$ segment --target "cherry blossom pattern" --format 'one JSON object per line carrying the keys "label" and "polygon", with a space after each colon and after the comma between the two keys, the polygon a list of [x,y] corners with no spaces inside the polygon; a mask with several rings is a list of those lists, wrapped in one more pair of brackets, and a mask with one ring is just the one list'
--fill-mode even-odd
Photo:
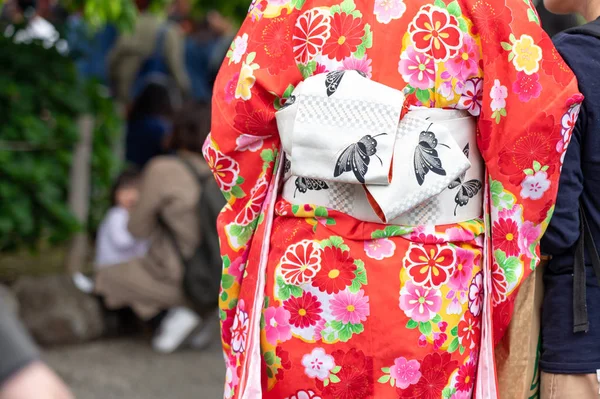
{"label": "cherry blossom pattern", "polygon": [[298,19],[296,23],[292,40],[292,44],[295,58],[298,63],[305,64],[314,59],[322,50],[326,42],[330,37],[331,21],[331,17],[328,12],[318,9],[311,9],[302,14]]}
{"label": "cherry blossom pattern", "polygon": [[479,116],[481,112],[481,108],[483,99],[483,78],[473,78],[466,81],[463,89],[461,95],[458,106],[459,108],[467,110],[471,115],[475,116]]}
{"label": "cherry blossom pattern", "polygon": [[238,304],[238,306],[231,330],[231,346],[234,353],[240,353],[245,351],[248,334],[249,324],[249,316],[245,309],[245,304],[243,300]]}
{"label": "cherry blossom pattern", "polygon": [[445,64],[446,67],[451,76],[457,79],[464,81],[478,74],[479,70],[479,58],[480,60],[479,48],[474,39],[467,35],[465,35],[463,41],[463,45],[460,49],[455,57],[449,59]]}
{"label": "cherry blossom pattern", "polygon": [[399,64],[399,73],[402,75],[403,79],[413,87],[424,90],[434,87],[436,69],[434,59],[424,53],[417,52],[413,46],[409,46],[401,55],[401,58]]}
{"label": "cherry blossom pattern", "polygon": [[400,297],[400,307],[408,317],[417,322],[427,322],[433,319],[440,310],[442,303],[441,292],[437,289],[428,289],[416,285],[409,281],[408,281],[401,290]]}
{"label": "cherry blossom pattern", "polygon": [[321,396],[311,390],[299,390],[293,395],[285,399],[321,399]]}
{"label": "cherry blossom pattern", "polygon": [[227,55],[229,59],[229,63],[239,64],[246,53],[248,48],[248,43],[249,37],[247,33],[245,33],[241,36],[236,37],[231,45],[230,49]]}
{"label": "cherry blossom pattern", "polygon": [[290,323],[289,324],[291,315],[290,312],[282,307],[270,307],[264,312],[266,336],[267,340],[270,344],[275,345],[279,342],[284,342],[292,338]]}
{"label": "cherry blossom pattern", "polygon": [[398,19],[402,17],[406,10],[406,6],[403,0],[376,0],[374,6],[374,14],[378,22],[383,24],[387,24],[394,20]]}
{"label": "cherry blossom pattern", "polygon": [[335,362],[334,358],[326,353],[324,349],[320,348],[315,348],[311,353],[303,356],[302,360],[302,364],[305,368],[305,374],[310,378],[315,378],[323,381],[328,378],[331,371],[335,366]]}
{"label": "cherry blossom pattern", "polygon": [[404,265],[414,284],[428,288],[437,288],[446,283],[454,271],[455,263],[455,252],[453,248],[449,246],[439,245],[419,245],[411,244],[408,252],[404,260]]}
{"label": "cherry blossom pattern", "polygon": [[439,7],[430,5],[425,5],[419,11],[409,26],[409,32],[416,51],[423,53],[430,53],[436,62],[443,62],[456,54],[462,45],[462,35],[456,18],[448,13],[448,11]]}
{"label": "cherry blossom pattern", "polygon": [[396,248],[395,242],[387,238],[381,238],[370,241],[365,241],[364,245],[364,249],[368,257],[377,260],[381,260],[392,257],[394,255]]}
{"label": "cherry blossom pattern", "polygon": [[512,88],[514,93],[518,95],[519,100],[522,102],[528,102],[539,97],[542,91],[542,86],[539,80],[539,74],[537,73],[529,75],[524,72],[517,72],[517,78],[513,84]]}
{"label": "cherry blossom pattern", "polygon": [[469,310],[473,315],[477,317],[481,314],[483,306],[484,295],[483,278],[483,273],[479,272],[474,277],[469,288]]}
{"label": "cherry blossom pattern", "polygon": [[459,249],[456,250],[456,268],[448,283],[449,287],[458,291],[464,291],[468,290],[470,281],[472,277],[472,273],[475,262],[475,253],[471,250]]}
{"label": "cherry blossom pattern", "polygon": [[490,92],[490,97],[492,100],[490,105],[492,112],[492,118],[499,124],[502,117],[506,116],[506,99],[508,96],[508,90],[506,86],[501,85],[500,80],[495,79],[494,84]]}
{"label": "cherry blossom pattern", "polygon": [[525,199],[538,200],[542,199],[550,187],[551,184],[548,176],[547,172],[541,170],[532,175],[528,175],[523,181],[522,184],[521,197]]}
{"label": "cherry blossom pattern", "polygon": [[321,269],[321,265],[322,249],[318,243],[310,240],[304,240],[289,247],[282,258],[279,266],[282,277],[287,284],[299,286],[303,284],[310,283]]}
{"label": "cherry blossom pattern", "polygon": [[410,361],[403,357],[395,358],[394,365],[391,367],[381,369],[386,374],[377,381],[380,383],[390,383],[391,385],[401,389],[405,389],[419,381],[421,377],[420,364],[418,360],[410,360]]}

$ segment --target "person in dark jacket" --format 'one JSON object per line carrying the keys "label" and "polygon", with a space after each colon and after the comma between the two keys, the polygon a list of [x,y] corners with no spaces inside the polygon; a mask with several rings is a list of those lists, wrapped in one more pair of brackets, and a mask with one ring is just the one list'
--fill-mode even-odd
{"label": "person in dark jacket", "polygon": [[[565,158],[554,216],[542,242],[542,252],[552,257],[546,269],[544,279],[546,288],[542,318],[542,333],[543,347],[540,364],[542,372],[542,399],[599,398],[600,358],[600,289],[591,267],[591,256],[585,256],[586,271],[578,275],[587,275],[587,284],[574,289],[574,278],[577,247],[581,234],[581,210],[589,223],[590,231],[596,246],[600,247],[600,147],[600,97],[598,76],[600,72],[600,39],[592,36],[567,31],[555,37],[555,47],[578,78],[580,90],[585,97],[577,122],[575,113],[565,116],[562,121],[563,133],[563,145],[569,144]],[[544,0],[546,8],[553,12],[563,14],[578,12],[594,25],[600,25],[600,0]],[[577,332],[575,316],[585,311],[587,298],[588,328],[584,324],[581,332]],[[573,292],[577,293],[586,292],[579,307]],[[566,64],[554,67],[568,71]],[[591,243],[586,242],[588,250]]]}
{"label": "person in dark jacket", "polygon": [[62,381],[45,365],[39,359],[39,354],[35,345],[23,327],[9,309],[4,302],[0,301],[0,399],[73,399],[72,395]]}

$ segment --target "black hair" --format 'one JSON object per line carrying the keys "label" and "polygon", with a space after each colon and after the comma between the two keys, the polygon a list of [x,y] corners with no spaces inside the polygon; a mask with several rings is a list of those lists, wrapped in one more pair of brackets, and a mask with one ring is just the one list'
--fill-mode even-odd
{"label": "black hair", "polygon": [[35,11],[35,10],[37,6],[37,0],[17,0],[17,6],[19,10],[21,13],[25,13],[29,11]]}
{"label": "black hair", "polygon": [[118,190],[127,187],[135,185],[139,182],[141,174],[139,169],[134,166],[129,166],[118,176],[111,190],[111,206],[117,206],[117,194]]}
{"label": "black hair", "polygon": [[201,102],[186,105],[175,117],[173,131],[170,143],[171,150],[185,150],[201,154],[203,145],[211,129],[211,110],[210,103],[206,102]]}
{"label": "black hair", "polygon": [[168,118],[172,117],[174,111],[174,107],[172,94],[167,85],[157,81],[152,81],[145,86],[139,95],[135,98],[129,117],[130,121],[142,119],[146,117],[160,116]]}

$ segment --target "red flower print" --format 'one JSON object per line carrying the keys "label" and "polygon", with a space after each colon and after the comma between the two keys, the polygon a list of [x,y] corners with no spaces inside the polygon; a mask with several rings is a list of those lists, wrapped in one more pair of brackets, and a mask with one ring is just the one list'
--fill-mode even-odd
{"label": "red flower print", "polygon": [[478,344],[481,337],[480,334],[480,320],[474,316],[469,312],[466,312],[461,319],[458,325],[458,335],[459,341],[463,347],[468,349],[472,349]]}
{"label": "red flower print", "polygon": [[407,399],[438,399],[442,397],[442,392],[449,381],[449,378],[459,365],[458,361],[453,360],[450,354],[445,352],[441,354],[436,352],[430,354],[425,357],[421,364],[421,378],[417,384],[411,385],[408,389],[404,390],[397,389],[400,398]]}
{"label": "red flower print", "polygon": [[227,83],[224,90],[225,92],[225,99],[228,104],[230,104],[235,98],[235,94],[238,83],[239,81],[240,75],[239,71],[233,75],[233,76],[231,80]]}
{"label": "red flower print", "polygon": [[454,271],[455,263],[455,253],[451,246],[431,245],[416,245],[412,244],[407,255],[404,260],[404,265],[415,284],[429,288],[437,288],[446,283]]}
{"label": "red flower print", "polygon": [[473,362],[468,362],[468,363],[460,367],[457,377],[456,390],[463,392],[468,392],[473,388],[475,380],[476,368]]}
{"label": "red flower print", "polygon": [[545,73],[551,76],[558,85],[565,86],[572,80],[572,74],[571,70],[560,55],[552,43],[551,37],[544,37],[540,43],[540,47],[544,48],[544,57],[542,60],[541,66]]}
{"label": "red flower print", "polygon": [[286,251],[280,262],[280,270],[286,284],[294,285],[298,286],[312,281],[321,268],[321,263],[322,250],[319,244],[313,241],[308,240],[304,240],[299,243],[290,246]]}
{"label": "red flower print", "polygon": [[231,331],[233,324],[235,316],[236,310],[234,309],[227,309],[223,312],[225,312],[226,317],[221,323],[222,337],[225,344],[231,345],[232,331]]}
{"label": "red flower print", "polygon": [[294,30],[292,41],[294,56],[298,63],[305,64],[309,62],[317,56],[321,51],[327,40],[330,36],[330,30],[331,16],[325,11],[318,9],[311,9],[300,16],[297,21]]}
{"label": "red flower print", "polygon": [[420,233],[418,234],[412,234],[410,240],[411,238],[411,241],[423,244],[443,244],[445,239],[439,238],[433,234]]}
{"label": "red flower print", "polygon": [[275,118],[272,117],[272,104],[264,102],[268,100],[264,94],[261,100],[263,103],[261,107],[259,102],[253,101],[241,101],[236,104],[236,115],[234,119],[234,127],[241,133],[250,135],[268,137],[277,133],[277,126]]}
{"label": "red flower print", "polygon": [[317,387],[321,392],[322,398],[349,399],[364,399],[372,397],[374,391],[373,368],[373,358],[367,356],[360,350],[353,348],[346,352],[339,350],[332,353],[336,366],[342,367],[336,375],[341,382],[335,383],[330,383],[325,388],[320,380],[316,381]]}
{"label": "red flower print", "polygon": [[321,291],[330,294],[336,294],[352,284],[357,267],[354,263],[354,259],[349,256],[349,252],[333,247],[326,247],[323,252],[321,265],[321,269],[317,274],[313,281],[312,285]]}
{"label": "red flower print", "polygon": [[239,174],[239,164],[233,159],[223,154],[210,145],[204,148],[204,156],[219,186],[222,191],[229,191],[236,185]]}
{"label": "red flower print", "polygon": [[286,18],[276,18],[270,20],[269,24],[263,29],[261,40],[264,46],[265,54],[270,57],[269,66],[268,70],[270,74],[275,75],[282,71],[284,71],[292,64],[288,61],[293,53],[290,43],[291,35],[291,31]]}
{"label": "red flower print", "polygon": [[280,360],[280,362],[281,368],[278,369],[276,374],[276,378],[279,382],[280,381],[284,378],[284,370],[290,370],[292,366],[292,364],[289,358],[289,352],[283,350],[279,345],[276,349],[276,355]]}
{"label": "red flower print", "polygon": [[416,50],[423,53],[430,53],[436,62],[442,62],[446,60],[457,53],[458,49],[462,46],[462,34],[459,28],[457,19],[449,14],[446,10],[432,5],[423,6],[409,26],[409,31]]}
{"label": "red flower print", "polygon": [[507,256],[519,256],[519,226],[513,219],[500,219],[494,223],[493,234],[493,245],[505,252],[506,252]]}
{"label": "red flower print", "polygon": [[512,87],[514,93],[518,95],[519,100],[522,102],[528,102],[532,99],[538,98],[542,91],[542,86],[539,82],[539,75],[540,74],[536,73],[529,75],[522,71],[518,71],[517,74],[517,78]]}
{"label": "red flower print", "polygon": [[500,54],[501,47],[500,46],[501,38],[508,36],[510,29],[510,24],[513,18],[511,10],[502,3],[491,0],[487,1],[475,1],[471,10],[472,19],[477,22],[473,29],[480,34],[481,40],[488,45],[496,45],[499,49],[498,54]]}
{"label": "red flower print", "polygon": [[290,324],[297,328],[305,328],[316,325],[316,324],[321,318],[322,309],[321,307],[321,303],[316,296],[308,292],[306,292],[299,298],[292,297],[284,303],[284,308],[289,311],[291,315],[290,320]]}
{"label": "red flower print", "polygon": [[556,155],[556,144],[563,139],[555,124],[553,116],[548,116],[514,141],[514,143],[500,151],[498,163],[502,174],[509,176],[510,182],[519,186],[525,177],[524,170],[532,167],[535,160],[544,166],[549,166],[548,175],[552,175],[558,161]]}
{"label": "red flower print", "polygon": [[240,212],[236,218],[235,223],[242,226],[247,226],[255,220],[261,210],[268,190],[269,184],[265,178],[261,178],[256,184],[251,193],[251,198]]}
{"label": "red flower print", "polygon": [[362,43],[362,38],[364,34],[364,29],[361,18],[357,18],[351,15],[343,13],[338,13],[333,16],[333,20],[331,26],[331,36],[323,48],[323,55],[326,55],[333,59],[341,61],[348,57],[357,50],[358,46]]}
{"label": "red flower print", "polygon": [[504,270],[499,266],[497,262],[494,262],[492,266],[492,302],[494,306],[505,301],[508,288],[508,284],[505,277]]}

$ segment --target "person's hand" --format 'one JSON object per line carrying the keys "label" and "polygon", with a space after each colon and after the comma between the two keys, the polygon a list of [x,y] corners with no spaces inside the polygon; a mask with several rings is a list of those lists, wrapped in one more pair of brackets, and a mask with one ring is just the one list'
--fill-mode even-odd
{"label": "person's hand", "polygon": [[5,383],[0,389],[0,399],[74,399],[74,397],[62,381],[46,366],[42,362],[37,362],[31,364],[23,369]]}

